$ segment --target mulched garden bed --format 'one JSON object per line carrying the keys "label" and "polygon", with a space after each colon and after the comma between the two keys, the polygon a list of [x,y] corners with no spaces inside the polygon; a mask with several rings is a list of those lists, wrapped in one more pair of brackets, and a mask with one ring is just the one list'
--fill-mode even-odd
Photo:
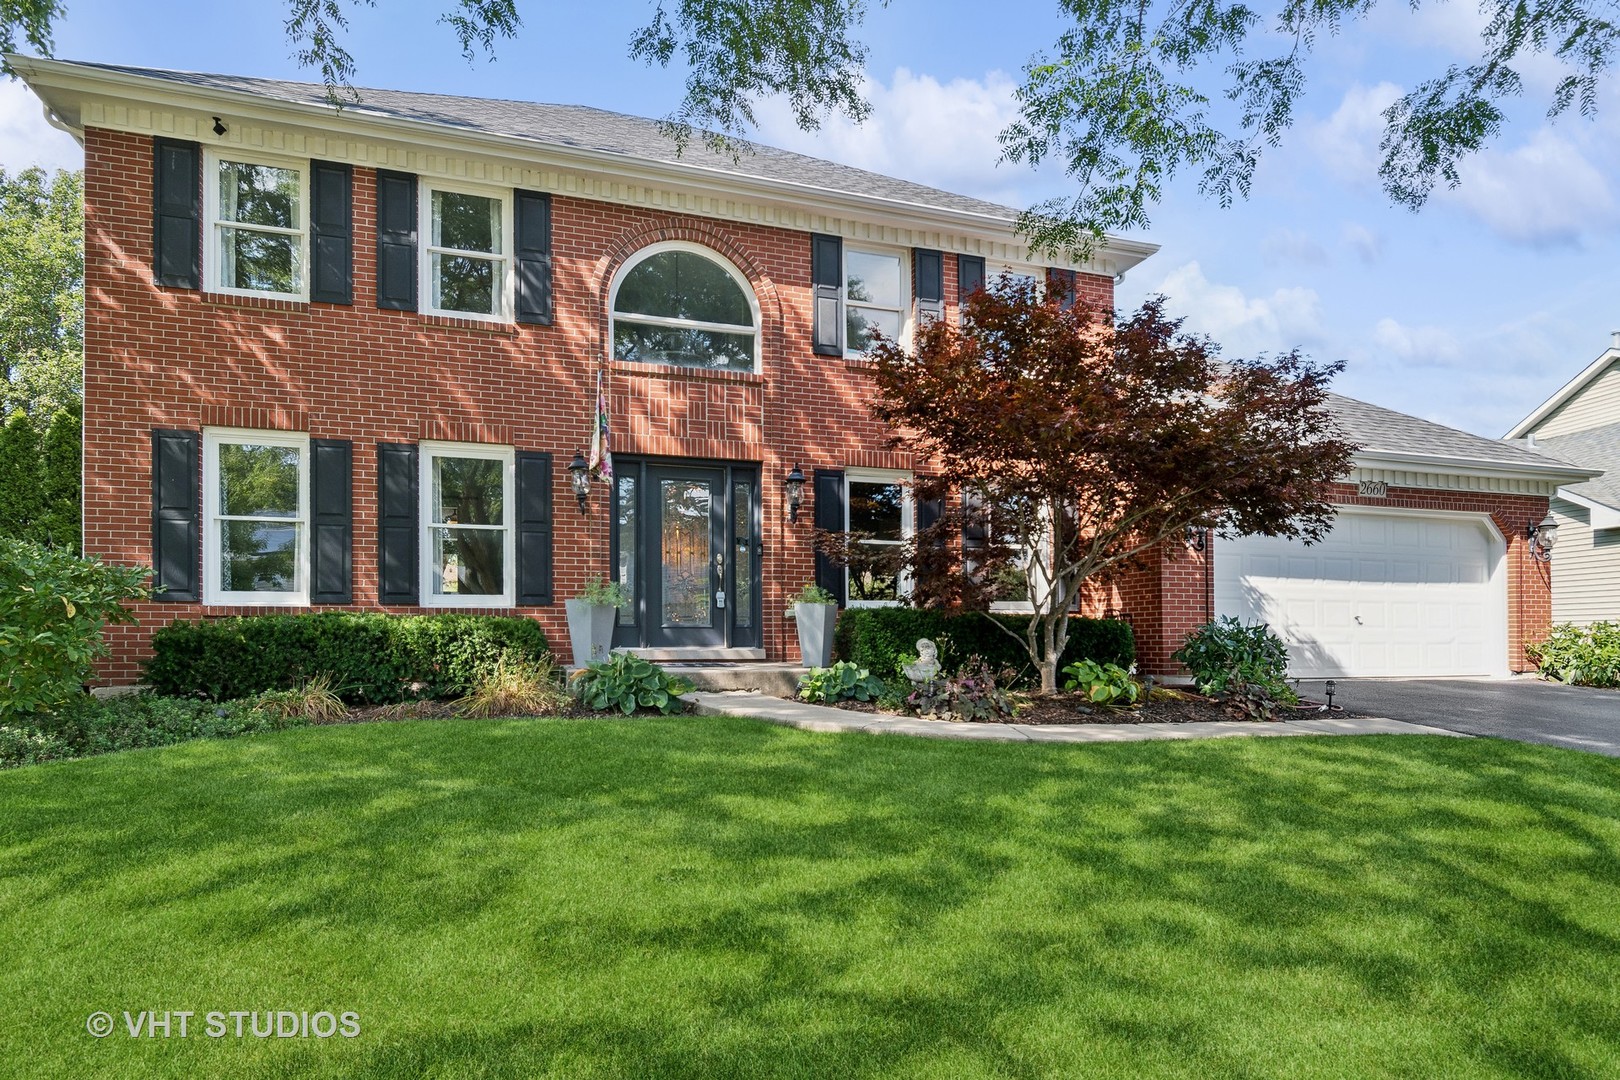
{"label": "mulched garden bed", "polygon": [[[1051,697],[1029,696],[1013,717],[995,722],[1044,725],[1051,724],[1123,724],[1182,723],[1243,720],[1247,719],[1229,712],[1222,704],[1212,699],[1184,692],[1175,697],[1156,696],[1155,700],[1125,711],[1092,707],[1079,693],[1060,693]],[[1279,708],[1278,720],[1299,719],[1324,715],[1313,705],[1308,708]],[[871,702],[842,701],[835,706],[847,711],[880,714],[886,711]],[[1335,706],[1334,715],[1343,715],[1342,708]]]}

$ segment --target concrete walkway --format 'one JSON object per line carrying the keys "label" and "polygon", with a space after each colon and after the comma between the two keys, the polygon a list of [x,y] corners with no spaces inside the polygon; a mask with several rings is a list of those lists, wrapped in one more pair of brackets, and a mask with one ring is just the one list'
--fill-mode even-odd
{"label": "concrete walkway", "polygon": [[1397,720],[1357,717],[1303,719],[1269,723],[1231,721],[1182,723],[1049,725],[965,723],[850,711],[748,692],[697,692],[688,696],[698,714],[749,717],[810,731],[908,735],[923,737],[1045,743],[1094,743],[1255,736],[1415,734],[1468,737],[1460,733]]}

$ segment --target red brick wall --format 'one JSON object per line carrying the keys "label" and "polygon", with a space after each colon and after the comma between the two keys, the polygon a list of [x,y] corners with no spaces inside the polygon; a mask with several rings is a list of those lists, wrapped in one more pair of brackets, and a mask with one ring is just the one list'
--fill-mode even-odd
{"label": "red brick wall", "polygon": [[[1532,562],[1523,531],[1527,522],[1539,522],[1548,511],[1548,497],[1443,491],[1390,487],[1386,499],[1361,498],[1352,484],[1331,486],[1328,499],[1338,505],[1486,513],[1506,539],[1507,665],[1514,672],[1535,669],[1523,652],[1524,645],[1543,637],[1551,625],[1550,579],[1548,565]],[[1180,667],[1169,658],[1189,632],[1212,617],[1204,570],[1206,556],[1181,546],[1173,559],[1168,557],[1142,570],[1125,575],[1119,583],[1089,600],[1088,614],[1107,605],[1130,616],[1136,633],[1139,665],[1144,673],[1176,674]],[[1219,539],[1211,536],[1207,556],[1218,560]]]}
{"label": "red brick wall", "polygon": [[[553,198],[555,326],[496,325],[375,308],[375,174],[354,169],[354,305],[280,302],[157,288],[151,279],[152,148],[150,138],[92,128],[86,134],[86,550],[120,563],[151,563],[150,429],[216,425],[283,429],[354,441],[354,609],[376,608],[376,443],[444,439],[505,444],[554,454],[556,606],[516,610],[539,620],[559,650],[568,645],[562,603],[589,576],[609,573],[607,491],[598,485],[590,517],[580,517],[569,498],[565,465],[587,438],[595,368],[606,346],[608,286],[614,271],[639,248],[664,239],[688,239],[723,252],[751,279],[762,311],[762,374],[738,374],[615,363],[609,370],[616,453],[712,458],[760,464],[763,499],[763,616],[767,654],[795,660],[797,643],[782,613],[787,595],[814,577],[810,505],[792,526],[785,519],[780,479],[791,466],[911,468],[919,464],[883,448],[883,433],[867,413],[871,387],[860,363],[812,355],[808,233],[690,217],[562,196]],[[138,605],[139,625],[108,630],[113,653],[102,674],[116,683],[136,677],[152,628],[173,618],[263,611],[176,603]],[[1112,279],[1082,275],[1081,294],[1096,304],[1112,306]],[[955,258],[945,258],[947,302],[955,297]]]}

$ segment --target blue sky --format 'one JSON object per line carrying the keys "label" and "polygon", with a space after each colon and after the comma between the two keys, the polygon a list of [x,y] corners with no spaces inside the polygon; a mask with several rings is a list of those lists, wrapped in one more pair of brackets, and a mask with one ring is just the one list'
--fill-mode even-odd
{"label": "blue sky", "polygon": [[[1481,20],[1472,4],[1438,4],[1417,13],[1388,0],[1369,20],[1322,44],[1294,128],[1261,167],[1250,199],[1226,211],[1198,196],[1191,182],[1172,184],[1146,235],[1163,249],[1126,278],[1117,295],[1122,307],[1162,290],[1190,327],[1212,334],[1234,356],[1299,347],[1316,357],[1349,362],[1337,390],[1491,437],[1501,433],[1596,357],[1620,323],[1620,204],[1612,187],[1620,154],[1620,88],[1606,88],[1596,120],[1567,116],[1549,126],[1541,108],[1559,70],[1545,60],[1524,68],[1528,92],[1504,140],[1465,165],[1461,188],[1435,197],[1419,215],[1389,206],[1375,183],[1378,113],[1399,90],[1470,56]],[[867,22],[869,92],[876,115],[859,129],[838,121],[814,136],[797,131],[780,102],[761,106],[760,140],[1020,207],[1066,189],[1062,173],[997,164],[996,132],[1014,115],[1012,91],[1029,54],[1053,41],[1061,27],[1054,3],[1003,0],[987,18],[985,5],[942,0],[894,0]],[[348,42],[359,66],[358,85],[584,104],[649,116],[663,115],[681,94],[681,72],[647,69],[627,58],[628,36],[652,13],[651,3],[520,4],[528,22],[517,40],[499,44],[497,61],[468,66],[436,16],[450,0],[382,0],[381,10],[357,10]],[[290,60],[279,2],[73,0],[55,35],[58,57],[285,78],[313,78]],[[72,141],[44,125],[36,102],[15,85],[0,87],[0,167],[81,164]]]}

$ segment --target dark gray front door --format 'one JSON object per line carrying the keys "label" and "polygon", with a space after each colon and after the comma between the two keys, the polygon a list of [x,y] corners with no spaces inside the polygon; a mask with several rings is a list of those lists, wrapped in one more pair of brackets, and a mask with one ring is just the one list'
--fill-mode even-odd
{"label": "dark gray front door", "polygon": [[615,645],[661,648],[754,647],[760,642],[758,603],[759,590],[757,470],[737,466],[620,461],[616,480],[614,556],[619,579],[633,595],[633,605],[621,612]]}

